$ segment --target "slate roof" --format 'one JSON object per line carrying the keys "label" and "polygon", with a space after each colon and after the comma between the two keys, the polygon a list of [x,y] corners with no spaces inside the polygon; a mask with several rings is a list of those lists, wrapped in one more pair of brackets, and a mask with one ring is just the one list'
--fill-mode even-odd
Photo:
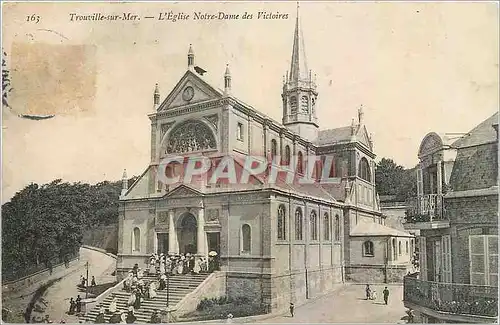
{"label": "slate roof", "polygon": [[466,135],[455,141],[452,146],[456,148],[460,148],[472,146],[496,141],[496,132],[492,125],[498,124],[498,112],[497,112],[478,125],[473,129]]}
{"label": "slate roof", "polygon": [[320,130],[316,142],[318,145],[335,144],[333,143],[349,142],[351,139],[351,129],[350,125],[345,127],[341,127],[332,129]]}
{"label": "slate roof", "polygon": [[457,153],[450,179],[451,191],[467,191],[481,189],[486,189],[498,185],[497,181],[498,177],[498,147],[496,137],[496,132],[492,125],[498,123],[498,112],[473,129],[465,136],[453,143],[458,148]]}
{"label": "slate roof", "polygon": [[354,228],[349,236],[386,236],[409,237],[415,237],[407,232],[399,230],[386,226],[373,222],[360,221]]}

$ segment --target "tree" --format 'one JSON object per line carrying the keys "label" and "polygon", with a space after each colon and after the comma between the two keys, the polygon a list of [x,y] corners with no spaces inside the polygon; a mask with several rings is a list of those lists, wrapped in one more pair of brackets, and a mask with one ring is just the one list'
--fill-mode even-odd
{"label": "tree", "polygon": [[20,276],[30,274],[51,261],[63,262],[67,256],[77,253],[82,243],[84,232],[103,226],[117,224],[119,197],[121,190],[121,181],[112,182],[106,181],[93,185],[82,183],[68,183],[58,179],[45,185],[31,184],[20,191],[8,202],[2,206],[2,275],[8,278],[16,278]]}
{"label": "tree", "polygon": [[396,199],[404,201],[409,198],[416,196],[416,175],[415,168],[410,169],[406,169],[402,166],[395,163],[392,159],[386,158],[382,158],[380,162],[377,165],[375,176],[376,186],[377,192],[381,195],[392,195],[396,196]]}
{"label": "tree", "polygon": [[3,93],[2,100],[3,105],[10,108],[10,106],[8,103],[8,95],[12,89],[11,86],[10,72],[7,68],[6,59],[7,53],[2,50],[2,54],[3,52],[2,59],[2,89]]}

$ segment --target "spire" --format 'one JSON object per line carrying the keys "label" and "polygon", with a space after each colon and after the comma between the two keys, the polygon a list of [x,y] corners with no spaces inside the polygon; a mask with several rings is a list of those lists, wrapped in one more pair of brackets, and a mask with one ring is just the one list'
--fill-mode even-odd
{"label": "spire", "polygon": [[289,81],[292,82],[305,81],[309,79],[309,70],[307,66],[305,50],[304,39],[302,34],[302,30],[300,26],[299,11],[299,3],[297,0],[297,12],[295,29],[291,62],[291,67],[289,77]]}
{"label": "spire", "polygon": [[160,95],[158,83],[155,84],[154,97],[154,108],[157,109],[159,107],[160,103]]}
{"label": "spire", "polygon": [[193,69],[194,67],[194,52],[192,46],[192,44],[191,43],[188,52],[188,67],[189,69]]}
{"label": "spire", "polygon": [[127,192],[128,188],[128,181],[126,169],[125,168],[122,177],[122,189],[121,194],[122,196]]}
{"label": "spire", "polygon": [[224,89],[226,94],[230,94],[229,93],[231,89],[231,76],[229,68],[229,66],[227,63],[224,77],[224,83],[225,87]]}

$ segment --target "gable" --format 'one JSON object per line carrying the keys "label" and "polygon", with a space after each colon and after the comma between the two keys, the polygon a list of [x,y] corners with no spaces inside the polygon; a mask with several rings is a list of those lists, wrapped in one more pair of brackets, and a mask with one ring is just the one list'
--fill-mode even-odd
{"label": "gable", "polygon": [[187,197],[197,197],[202,195],[204,194],[190,187],[183,184],[180,185],[174,189],[168,192],[166,196],[170,198],[173,197],[182,197],[180,198]]}
{"label": "gable", "polygon": [[362,126],[358,132],[357,137],[357,141],[363,144],[368,148],[371,150],[372,150],[372,146],[370,141],[368,133],[365,126]]}
{"label": "gable", "polygon": [[[159,107],[158,111],[167,110],[173,108],[191,104],[208,100],[222,97],[222,92],[211,86],[196,74],[188,70],[183,76]],[[192,89],[192,95],[187,90],[188,88]]]}

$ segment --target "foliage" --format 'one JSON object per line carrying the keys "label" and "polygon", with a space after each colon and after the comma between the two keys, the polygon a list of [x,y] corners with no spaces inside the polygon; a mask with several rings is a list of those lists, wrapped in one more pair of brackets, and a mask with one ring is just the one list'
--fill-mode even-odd
{"label": "foliage", "polygon": [[235,317],[242,317],[254,315],[263,314],[266,312],[266,307],[251,300],[250,298],[243,296],[233,298],[225,296],[221,297],[209,298],[202,299],[198,305],[196,311],[191,312],[184,315],[181,317],[191,321],[221,319],[227,318],[227,315],[231,313]]}
{"label": "foliage", "polygon": [[2,89],[3,93],[2,98],[2,103],[7,107],[11,107],[8,103],[8,95],[12,89],[11,86],[10,72],[7,68],[6,59],[7,53],[2,50],[3,55],[2,56]]}
{"label": "foliage", "polygon": [[406,169],[402,166],[396,164],[392,159],[386,158],[382,158],[380,162],[377,165],[375,176],[376,188],[379,195],[395,195],[397,200],[405,201],[407,199],[416,196],[416,173],[415,168],[410,169]]}
{"label": "foliage", "polygon": [[52,265],[57,261],[61,262],[68,257],[78,252],[85,231],[93,228],[117,223],[118,211],[118,201],[121,189],[121,181],[115,182],[104,181],[94,185],[83,183],[64,183],[59,179],[43,185],[31,184],[15,194],[11,201],[2,205],[2,274],[4,278],[10,278],[15,275],[26,274],[26,270]]}

